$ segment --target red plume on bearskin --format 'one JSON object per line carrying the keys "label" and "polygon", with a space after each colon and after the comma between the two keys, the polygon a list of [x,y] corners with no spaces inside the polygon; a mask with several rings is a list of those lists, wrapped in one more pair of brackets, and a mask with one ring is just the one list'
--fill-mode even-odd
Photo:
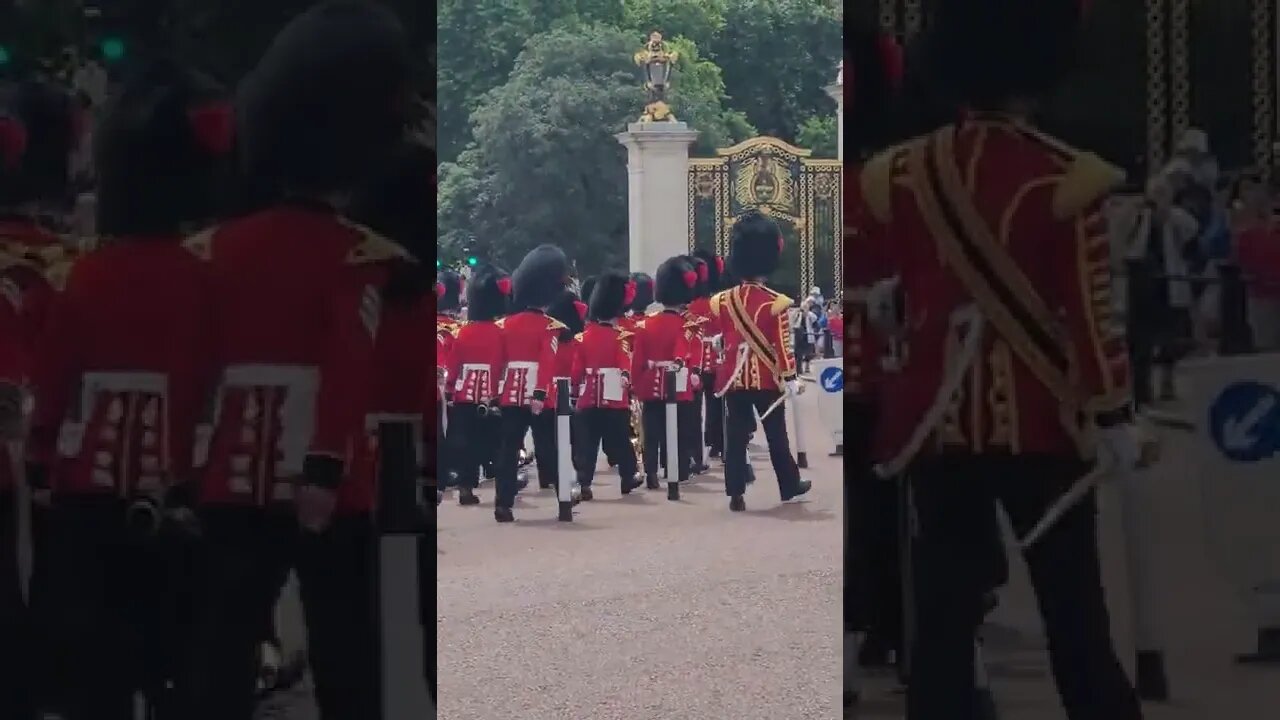
{"label": "red plume on bearskin", "polygon": [[437,274],[437,287],[444,288],[442,292],[438,289],[436,294],[439,299],[438,307],[439,311],[455,311],[461,308],[464,291],[462,279],[459,274],[451,270],[444,270]]}
{"label": "red plume on bearskin", "polygon": [[505,271],[489,265],[485,265],[474,271],[466,293],[467,301],[467,316],[469,321],[489,321],[508,314],[510,307],[512,280]]}
{"label": "red plume on bearskin", "polygon": [[635,282],[631,280],[628,280],[625,285],[624,292],[623,306],[629,306],[634,302],[637,291]]}
{"label": "red plume on bearskin", "polygon": [[574,306],[578,313],[580,318],[585,322],[588,312],[588,305],[578,300],[574,302]]}
{"label": "red plume on bearskin", "polygon": [[636,291],[631,303],[628,304],[628,309],[633,312],[640,313],[644,313],[647,309],[654,301],[654,281],[652,277],[645,273],[635,273],[631,276],[635,287]]}
{"label": "red plume on bearskin", "polygon": [[683,279],[686,286],[690,289],[694,289],[697,285],[699,274],[695,271],[689,270],[684,272]]}
{"label": "red plume on bearskin", "polygon": [[28,137],[25,126],[18,120],[8,117],[0,117],[0,159],[6,170],[14,171],[20,168],[23,156],[26,150]]}
{"label": "red plume on bearskin", "polygon": [[510,277],[503,277],[497,281],[497,288],[500,294],[507,296],[511,295],[512,283]]}
{"label": "red plume on bearskin", "polygon": [[443,283],[437,282],[434,287],[435,291],[435,295],[437,299],[443,298],[445,293],[445,287]]}
{"label": "red plume on bearskin", "polygon": [[705,262],[698,264],[697,276],[697,280],[704,283],[708,281],[709,277],[709,269]]}
{"label": "red plume on bearskin", "polygon": [[231,106],[224,102],[206,104],[192,108],[188,112],[193,132],[200,146],[211,156],[223,156],[230,152],[233,146],[234,130],[234,116]]}
{"label": "red plume on bearskin", "polygon": [[896,89],[900,87],[905,73],[905,60],[903,48],[893,36],[888,34],[881,34],[877,39],[877,47],[882,65],[884,81],[891,87]]}

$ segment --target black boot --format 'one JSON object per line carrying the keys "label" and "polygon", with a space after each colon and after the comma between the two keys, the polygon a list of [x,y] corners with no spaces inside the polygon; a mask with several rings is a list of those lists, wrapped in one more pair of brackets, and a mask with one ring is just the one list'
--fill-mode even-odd
{"label": "black boot", "polygon": [[580,487],[580,501],[584,502],[593,500],[594,497],[591,488],[586,486]]}
{"label": "black boot", "polygon": [[710,466],[704,463],[694,463],[690,469],[690,475],[700,475],[705,473],[710,470]]}
{"label": "black boot", "polygon": [[730,510],[734,512],[742,512],[746,510],[745,500],[742,495],[731,496],[730,506]]}
{"label": "black boot", "polygon": [[515,520],[512,508],[506,507],[495,507],[494,516],[495,514],[495,520],[500,523],[507,523]]}
{"label": "black boot", "polygon": [[622,480],[621,492],[623,495],[627,495],[631,493],[631,491],[640,487],[645,483],[638,478],[633,476]]}
{"label": "black boot", "polygon": [[661,489],[661,484],[656,474],[651,473],[646,475],[646,479],[645,483],[647,488],[651,490]]}
{"label": "black boot", "polygon": [[460,506],[467,506],[480,504],[481,501],[479,497],[475,495],[474,490],[468,487],[461,487],[458,492],[458,501]]}
{"label": "black boot", "polygon": [[782,501],[786,502],[790,500],[800,498],[810,491],[812,485],[811,481],[804,479],[799,479],[793,491],[782,496]]}

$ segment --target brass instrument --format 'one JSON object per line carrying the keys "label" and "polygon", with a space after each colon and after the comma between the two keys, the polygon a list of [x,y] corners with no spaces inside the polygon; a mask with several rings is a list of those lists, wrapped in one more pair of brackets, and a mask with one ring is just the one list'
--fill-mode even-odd
{"label": "brass instrument", "polygon": [[643,443],[644,439],[643,432],[642,413],[643,405],[634,395],[631,399],[631,423],[630,427],[631,431],[631,444],[636,457],[637,467],[643,469]]}

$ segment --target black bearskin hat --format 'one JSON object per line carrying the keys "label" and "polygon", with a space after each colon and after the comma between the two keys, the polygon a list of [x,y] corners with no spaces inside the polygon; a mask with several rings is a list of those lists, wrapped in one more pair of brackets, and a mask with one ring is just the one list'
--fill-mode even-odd
{"label": "black bearskin hat", "polygon": [[695,254],[684,256],[686,260],[695,271],[697,276],[694,291],[694,298],[705,298],[711,296],[710,274],[711,270],[705,259]]}
{"label": "black bearskin hat", "polygon": [[567,326],[560,333],[561,342],[571,339],[584,330],[587,309],[575,293],[564,288],[547,308],[547,315]]}
{"label": "black bearskin hat", "polygon": [[97,195],[97,231],[104,236],[140,236],[173,234],[215,220],[222,210],[228,187],[233,136],[233,111],[224,90],[211,79],[170,61],[155,61],[128,80],[112,102],[96,134],[94,151],[99,183]]}
{"label": "black bearskin hat", "polygon": [[451,270],[443,270],[437,274],[435,290],[437,311],[442,312],[459,311],[465,291],[463,278],[457,273]]}
{"label": "black bearskin hat", "polygon": [[65,199],[68,191],[70,159],[79,140],[80,131],[79,114],[71,94],[51,84],[29,81],[12,88],[0,98],[0,205],[12,205],[36,201],[59,201]]}
{"label": "black bearskin hat", "polygon": [[237,95],[238,124],[244,173],[278,189],[314,193],[348,190],[361,185],[393,153],[404,134],[410,111],[410,58],[406,34],[398,19],[388,9],[368,0],[327,0],[295,18],[277,35],[257,66],[244,78]]}
{"label": "black bearskin hat", "polygon": [[560,297],[567,287],[569,278],[569,263],[563,251],[556,246],[547,244],[538,247],[528,253],[522,260],[512,275],[514,290],[514,309],[518,311],[528,309],[541,309],[549,306]]}
{"label": "black bearskin hat", "polygon": [[721,284],[723,280],[724,270],[724,259],[705,249],[697,249],[692,255],[706,264],[708,276],[706,282],[706,290],[708,295],[715,293],[722,289]]}
{"label": "black bearskin hat", "polygon": [[1083,0],[969,0],[965,2],[936,2],[924,39],[924,61],[931,91],[953,108],[965,107],[977,110],[1000,110],[1007,101],[1015,99],[1040,99],[1057,89],[1074,64],[1077,41],[1084,14]]}
{"label": "black bearskin hat", "polygon": [[646,312],[648,307],[654,303],[655,296],[654,279],[646,273],[639,272],[631,274],[631,279],[635,286],[634,298],[627,308],[630,312],[642,314]]}
{"label": "black bearskin hat", "polygon": [[507,314],[510,307],[512,291],[512,281],[508,272],[493,266],[484,266],[473,274],[467,286],[467,321],[490,321]]}
{"label": "black bearskin hat", "polygon": [[606,272],[599,277],[592,292],[588,297],[589,305],[588,318],[595,321],[607,321],[616,319],[622,315],[636,294],[636,287],[630,276],[619,272]]}
{"label": "black bearskin hat", "polygon": [[434,151],[419,142],[404,142],[392,160],[372,182],[368,183],[356,193],[347,212],[351,219],[396,242],[425,267],[436,251],[435,175],[436,163]]}
{"label": "black bearskin hat", "polygon": [[856,154],[860,149],[872,147],[884,141],[889,130],[890,111],[894,96],[902,81],[904,72],[904,58],[902,49],[891,35],[869,29],[861,29],[856,26],[845,36],[846,44],[845,62],[842,70],[846,97],[846,106],[852,106],[852,114],[847,116],[846,142],[850,142]]}
{"label": "black bearskin hat", "polygon": [[731,229],[729,265],[734,276],[740,280],[769,276],[779,266],[783,245],[783,240],[780,230],[774,221],[759,212],[752,210],[738,218]]}
{"label": "black bearskin hat", "polygon": [[594,276],[584,279],[581,283],[580,288],[580,297],[589,304],[595,286],[597,282],[597,278]]}
{"label": "black bearskin hat", "polygon": [[698,278],[697,272],[688,256],[675,256],[664,261],[659,267],[656,273],[655,284],[656,300],[664,306],[675,306],[688,304],[694,299]]}

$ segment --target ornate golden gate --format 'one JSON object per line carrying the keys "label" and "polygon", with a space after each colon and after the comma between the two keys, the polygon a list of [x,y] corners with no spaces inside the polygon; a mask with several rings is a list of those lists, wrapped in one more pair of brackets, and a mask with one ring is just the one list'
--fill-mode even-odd
{"label": "ornate golden gate", "polygon": [[811,152],[772,137],[758,137],[718,151],[716,158],[692,158],[688,178],[689,208],[689,249],[713,249],[718,255],[728,255],[729,232],[735,219],[750,210],[758,210],[776,219],[786,239],[781,267],[772,279],[778,290],[794,297],[803,297],[816,284],[827,298],[841,298],[843,289],[841,163],[833,159],[811,159]]}

